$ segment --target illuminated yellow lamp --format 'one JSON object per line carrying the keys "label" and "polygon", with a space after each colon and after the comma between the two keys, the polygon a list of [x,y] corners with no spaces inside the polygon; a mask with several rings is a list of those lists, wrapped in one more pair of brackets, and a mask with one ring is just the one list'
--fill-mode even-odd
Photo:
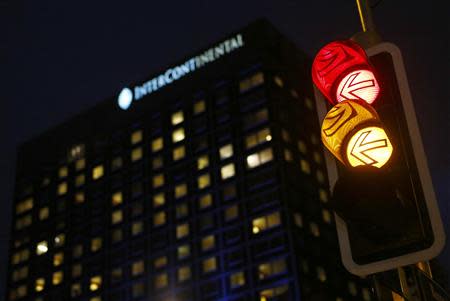
{"label": "illuminated yellow lamp", "polygon": [[357,131],[350,139],[347,145],[347,162],[353,167],[361,165],[371,165],[379,168],[386,164],[392,155],[393,149],[392,145],[386,133],[383,128],[375,126],[368,126],[370,127],[365,127]]}
{"label": "illuminated yellow lamp", "polygon": [[272,140],[272,136],[270,134],[266,136],[266,141],[271,141]]}
{"label": "illuminated yellow lamp", "polygon": [[381,167],[388,161],[392,154],[393,148],[386,133],[383,129],[377,113],[370,105],[362,101],[352,100],[346,100],[334,106],[326,115],[322,125],[321,134],[322,141],[329,151],[339,160],[344,164],[348,166],[369,165],[377,167]]}
{"label": "illuminated yellow lamp", "polygon": [[256,234],[260,232],[260,228],[257,226],[253,226],[252,231],[255,235]]}

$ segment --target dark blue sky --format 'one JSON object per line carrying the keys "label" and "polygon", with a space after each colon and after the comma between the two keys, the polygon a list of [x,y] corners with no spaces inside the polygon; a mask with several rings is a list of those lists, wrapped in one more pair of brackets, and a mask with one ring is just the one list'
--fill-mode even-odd
{"label": "dark blue sky", "polygon": [[[284,34],[312,56],[322,46],[333,39],[346,38],[361,30],[354,0],[293,1],[289,0],[259,1],[168,1],[110,2],[86,1],[68,2],[51,0],[35,1],[17,0],[2,8],[2,37],[0,50],[6,59],[1,68],[2,81],[1,106],[1,137],[0,175],[2,193],[0,199],[0,297],[3,291],[10,225],[11,202],[15,173],[15,154],[17,145],[37,135],[118,92],[126,84],[144,79],[159,69],[176,61],[260,17],[266,17]],[[447,232],[449,232],[450,166],[449,161],[449,101],[448,84],[449,52],[448,11],[427,1],[384,0],[374,9],[374,20],[383,38],[398,45],[403,53],[417,115],[434,185]],[[446,247],[441,259],[450,271],[450,248]]]}

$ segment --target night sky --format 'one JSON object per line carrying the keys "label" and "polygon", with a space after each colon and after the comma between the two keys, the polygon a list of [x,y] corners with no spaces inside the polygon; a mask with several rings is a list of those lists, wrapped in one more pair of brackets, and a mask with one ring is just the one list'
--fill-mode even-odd
{"label": "night sky", "polygon": [[[4,288],[10,227],[11,204],[15,173],[16,148],[19,144],[36,136],[110,96],[115,95],[127,84],[145,79],[156,71],[195,52],[260,17],[266,17],[283,33],[311,56],[324,44],[335,39],[348,38],[361,29],[354,0],[294,1],[289,0],[266,1],[142,1],[138,3],[103,1],[69,2],[52,0],[34,1],[16,0],[2,6],[0,56],[4,61],[1,65],[2,84],[1,103],[1,141],[0,172],[2,193],[0,197],[0,296],[4,296]],[[427,1],[383,0],[374,8],[374,20],[383,39],[395,43],[402,50],[424,145],[437,197],[447,233],[450,233],[449,210],[449,126],[448,119],[450,115],[448,86],[449,52],[448,11]],[[450,249],[448,245],[439,259],[450,270]]]}

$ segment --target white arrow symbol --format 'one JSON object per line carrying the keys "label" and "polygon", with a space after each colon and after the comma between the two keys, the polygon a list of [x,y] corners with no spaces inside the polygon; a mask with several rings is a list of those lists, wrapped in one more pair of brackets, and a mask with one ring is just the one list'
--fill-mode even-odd
{"label": "white arrow symbol", "polygon": [[[351,148],[350,152],[350,156],[357,160],[349,160],[352,166],[361,165],[372,165],[380,167],[386,163],[392,153],[392,147],[383,129],[372,127],[371,128],[360,131],[350,140],[348,147]],[[372,134],[374,130],[376,130],[376,134]],[[380,151],[383,148],[387,149]]]}
{"label": "white arrow symbol", "polygon": [[379,91],[379,86],[376,80],[374,75],[371,71],[367,70],[359,70],[351,73],[344,77],[340,83],[337,90],[337,99],[339,103],[344,100],[353,99],[357,99],[362,100],[370,104],[375,100],[378,95]]}

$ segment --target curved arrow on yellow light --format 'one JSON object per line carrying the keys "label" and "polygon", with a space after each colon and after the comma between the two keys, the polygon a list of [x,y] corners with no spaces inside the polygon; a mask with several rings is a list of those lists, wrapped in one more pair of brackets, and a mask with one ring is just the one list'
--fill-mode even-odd
{"label": "curved arrow on yellow light", "polygon": [[350,139],[347,145],[346,151],[347,159],[351,166],[366,165],[374,166],[380,168],[388,161],[392,154],[393,148],[391,143],[385,131],[380,127],[370,126],[372,127],[365,127],[356,132]]}

